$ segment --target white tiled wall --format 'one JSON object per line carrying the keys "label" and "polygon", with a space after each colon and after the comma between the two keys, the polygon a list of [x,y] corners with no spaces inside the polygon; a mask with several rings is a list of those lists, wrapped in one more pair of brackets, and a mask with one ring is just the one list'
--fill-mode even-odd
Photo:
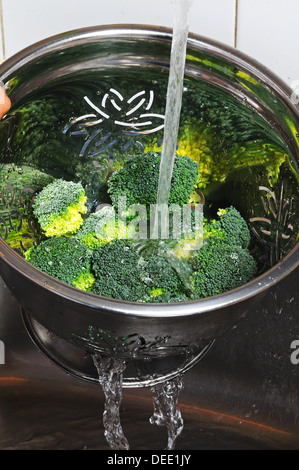
{"label": "white tiled wall", "polygon": [[[297,26],[299,15],[299,0],[193,0],[191,15],[190,30],[195,33],[207,36],[237,48],[258,60],[290,84],[293,80],[299,80],[299,60],[298,55],[299,30]],[[174,0],[0,0],[1,13],[0,56],[5,59],[27,46],[39,40],[55,34],[72,29],[100,24],[127,23],[136,23],[172,26]]]}
{"label": "white tiled wall", "polygon": [[299,0],[239,0],[238,5],[238,24],[237,47],[262,63],[290,84],[292,81],[299,80],[299,29],[298,25],[299,15]]}

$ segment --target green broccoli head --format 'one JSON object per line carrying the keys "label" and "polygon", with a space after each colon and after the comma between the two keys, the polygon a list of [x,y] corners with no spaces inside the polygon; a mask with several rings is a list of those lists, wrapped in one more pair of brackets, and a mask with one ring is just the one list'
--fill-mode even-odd
{"label": "green broccoli head", "polygon": [[140,256],[133,243],[128,240],[119,240],[117,239],[102,246],[93,252],[92,261],[92,268],[96,281],[91,289],[93,293],[110,298],[136,302],[150,302],[154,303],[169,302],[179,302],[188,300],[187,290],[179,275],[167,258],[162,255],[154,255],[145,259]]}
{"label": "green broccoli head", "polygon": [[168,302],[175,301],[172,299],[187,298],[188,293],[185,285],[181,277],[178,272],[173,266],[167,256],[159,255],[156,254],[144,260],[143,267],[147,274],[147,283],[149,287],[149,302]]}
{"label": "green broccoli head", "polygon": [[210,239],[211,238],[224,239],[225,237],[225,232],[222,228],[219,220],[213,219],[204,219],[203,224],[203,240],[206,241]]}
{"label": "green broccoli head", "polygon": [[[126,204],[127,208],[135,204],[140,204],[148,206],[157,202],[157,196],[161,156],[160,152],[149,151],[146,154],[138,155],[129,160],[125,161],[124,166],[120,169],[112,174],[108,181],[108,190],[114,206],[117,210],[119,201],[119,197],[126,197]],[[169,204],[177,204],[181,206],[188,203],[198,177],[198,164],[188,157],[175,156],[169,200]]]}
{"label": "green broccoli head", "polygon": [[245,220],[237,209],[232,206],[225,209],[219,209],[218,212],[220,228],[224,233],[224,238],[232,245],[238,245],[245,249],[249,247],[251,237],[249,228]]}
{"label": "green broccoli head", "polygon": [[52,237],[32,247],[25,252],[25,257],[32,265],[60,281],[85,291],[89,290],[94,282],[94,277],[91,273],[90,269],[91,265],[91,252],[83,245],[73,238],[65,237]]}
{"label": "green broccoli head", "polygon": [[33,207],[34,214],[37,218],[40,225],[46,236],[56,236],[69,235],[75,233],[83,223],[82,214],[86,213],[87,209],[85,203],[87,199],[81,183],[75,183],[71,181],[66,181],[62,179],[58,179],[44,187],[42,191],[38,193],[35,199]]}
{"label": "green broccoli head", "polygon": [[224,209],[219,209],[217,213],[219,219],[204,220],[203,229],[203,239],[206,241],[212,238],[225,240],[228,244],[240,246],[243,248],[248,248],[250,243],[251,237],[250,231],[246,221],[237,209],[232,206]]}
{"label": "green broccoli head", "polygon": [[126,223],[119,219],[113,207],[107,205],[96,212],[90,214],[78,231],[75,236],[80,242],[92,250],[105,244],[108,243],[117,238],[124,239],[131,238],[130,227]]}
{"label": "green broccoli head", "polygon": [[132,243],[128,240],[117,239],[104,245],[93,251],[92,260],[92,268],[96,281],[93,286],[92,292],[105,297],[127,301],[138,302],[144,302],[148,293],[148,288],[146,282],[146,275],[140,261],[140,256]]}
{"label": "green broccoli head", "polygon": [[222,239],[211,238],[207,242],[195,255],[193,261],[193,266],[194,272],[191,277],[194,293],[194,298],[204,298],[220,294],[238,287],[248,282],[253,279],[256,273],[256,263],[248,250],[243,248],[239,245],[233,245]]}

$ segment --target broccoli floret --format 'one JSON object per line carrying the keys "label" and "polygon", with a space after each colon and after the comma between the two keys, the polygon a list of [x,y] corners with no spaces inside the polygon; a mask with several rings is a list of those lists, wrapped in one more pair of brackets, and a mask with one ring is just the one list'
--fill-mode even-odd
{"label": "broccoli floret", "polygon": [[203,229],[203,239],[206,241],[212,238],[217,239],[221,239],[234,246],[236,245],[244,248],[248,248],[250,243],[251,237],[249,228],[245,220],[237,209],[232,206],[224,209],[220,209],[217,211],[218,219],[204,220]]}
{"label": "broccoli floret", "polygon": [[250,232],[249,228],[246,221],[241,215],[239,211],[232,206],[225,209],[220,209],[218,212],[220,227],[220,229],[224,231],[224,237],[230,244],[235,245],[239,245],[244,248],[248,248],[251,239]]}
{"label": "broccoli floret", "polygon": [[146,259],[142,258],[130,241],[117,239],[101,247],[93,252],[92,261],[92,270],[96,279],[91,291],[96,294],[111,298],[129,301],[140,302],[164,303],[169,302],[178,302],[188,300],[187,289],[176,271],[166,257],[159,255],[154,255]]}
{"label": "broccoli floret", "polygon": [[34,219],[33,214],[32,203],[35,193],[42,190],[43,187],[53,181],[53,177],[28,166],[18,166],[13,163],[2,165],[0,171],[0,191],[2,195],[0,202],[0,208],[1,230],[5,240],[12,248],[21,252],[29,249],[32,244],[39,241],[39,234],[38,225]]}
{"label": "broccoli floret", "polygon": [[210,238],[207,242],[194,256],[193,263],[194,272],[191,277],[194,291],[194,298],[200,298],[209,297],[215,295],[234,289],[250,281],[255,276],[257,267],[255,261],[248,250],[238,246],[234,246],[222,239]]}
{"label": "broccoli floret", "polygon": [[25,198],[26,190],[29,197],[36,192],[41,191],[47,184],[51,183],[54,179],[53,177],[33,167],[25,165],[17,165],[13,164],[5,164],[1,166],[0,173],[0,186],[1,192],[7,193],[10,192],[18,198],[21,193],[23,199]]}
{"label": "broccoli floret", "polygon": [[73,238],[67,237],[52,237],[32,247],[25,252],[25,258],[33,265],[44,272],[65,283],[86,291],[90,289],[95,280],[90,270],[91,264],[91,253],[88,249]]}
{"label": "broccoli floret", "polygon": [[203,240],[206,241],[210,239],[211,238],[215,238],[224,239],[225,237],[225,232],[222,228],[219,220],[213,219],[204,219],[203,224]]}
{"label": "broccoli floret", "polygon": [[129,228],[124,222],[118,219],[117,214],[115,214],[114,208],[110,206],[105,206],[99,211],[90,214],[78,231],[75,236],[80,242],[92,250],[103,245],[103,244],[108,243],[117,238],[123,239],[130,238]]}
{"label": "broccoli floret", "polygon": [[[131,159],[125,162],[123,167],[112,174],[108,181],[108,191],[111,197],[114,207],[118,209],[118,200],[119,196],[125,196],[127,208],[134,204],[141,204],[145,205],[156,204],[159,178],[161,156],[160,152],[153,152],[151,151],[145,154],[138,155]],[[176,156],[172,175],[172,182],[169,197],[169,204],[177,204],[181,206],[188,203],[198,176],[198,164],[188,157]]]}
{"label": "broccoli floret", "polygon": [[171,299],[183,297],[184,299],[187,295],[187,290],[180,276],[167,257],[162,255],[154,255],[143,261],[143,265],[146,272],[147,272],[148,278],[147,282],[150,290],[150,302],[170,302]]}
{"label": "broccoli floret", "polygon": [[33,207],[34,214],[37,218],[40,225],[46,236],[56,236],[69,235],[75,233],[83,223],[82,214],[86,213],[87,209],[85,203],[87,199],[81,183],[75,183],[71,181],[66,181],[62,179],[58,179],[48,185],[36,196]]}
{"label": "broccoli floret", "polygon": [[135,249],[133,244],[128,240],[123,240],[117,239],[102,246],[93,252],[92,259],[92,270],[96,279],[92,289],[93,293],[106,297],[128,301],[139,302],[144,302],[148,294],[148,287],[146,283],[146,274],[140,262],[140,255]]}

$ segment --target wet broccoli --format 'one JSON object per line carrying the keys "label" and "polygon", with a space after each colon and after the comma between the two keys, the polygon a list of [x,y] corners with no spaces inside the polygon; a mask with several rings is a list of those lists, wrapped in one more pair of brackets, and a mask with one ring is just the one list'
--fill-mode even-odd
{"label": "wet broccoli", "polygon": [[235,245],[240,246],[243,248],[248,248],[250,243],[251,237],[250,231],[246,221],[235,207],[231,206],[224,209],[220,209],[217,211],[218,219],[205,220],[203,226],[203,238],[206,240],[213,238],[221,239],[234,246]]}
{"label": "wet broccoli", "polygon": [[91,251],[74,239],[69,237],[52,237],[32,247],[25,252],[25,257],[32,265],[60,281],[77,288],[86,291],[90,290],[95,280],[90,270],[91,266]]}
{"label": "wet broccoli", "polygon": [[181,277],[171,263],[167,256],[159,255],[154,255],[144,260],[143,266],[148,276],[148,281],[147,281],[150,291],[148,302],[165,302],[180,301],[179,299],[188,299],[188,292]]}
{"label": "wet broccoli", "polygon": [[78,231],[75,236],[79,241],[90,249],[94,249],[112,241],[117,238],[125,239],[129,238],[129,229],[125,222],[119,220],[117,214],[115,214],[114,208],[110,206],[105,206],[100,210],[90,214]]}
{"label": "wet broccoli", "polygon": [[238,210],[235,207],[231,206],[225,209],[219,209],[218,212],[220,227],[224,234],[224,239],[228,241],[232,245],[239,245],[243,248],[248,248],[249,246],[251,237],[249,228],[247,223]]}
{"label": "wet broccoli", "polygon": [[106,297],[128,301],[137,302],[150,302],[154,303],[187,301],[188,297],[188,292],[182,280],[167,258],[161,255],[154,255],[145,259],[139,253],[132,242],[128,240],[118,240],[118,239],[102,246],[93,252],[92,259],[92,271],[96,280],[92,288],[93,293]]}
{"label": "wet broccoli", "polygon": [[211,237],[194,256],[193,261],[193,267],[194,271],[191,278],[194,294],[194,298],[203,298],[217,295],[236,288],[252,280],[256,274],[257,267],[255,261],[248,250],[238,245],[232,245],[225,240]]}
{"label": "wet broccoli", "polygon": [[[138,155],[125,162],[123,167],[112,174],[108,181],[108,190],[114,206],[117,210],[119,196],[126,197],[126,202],[127,208],[132,205],[137,204],[142,204],[148,206],[157,202],[157,196],[161,156],[160,152],[154,152],[150,151],[145,154]],[[188,157],[176,156],[174,163],[170,193],[169,198],[169,204],[177,204],[181,206],[188,203],[198,177],[198,164]]]}
{"label": "wet broccoli", "polygon": [[102,246],[98,249],[93,251],[92,260],[92,268],[96,281],[93,286],[91,291],[95,294],[110,298],[136,302],[144,302],[148,294],[148,288],[146,282],[146,274],[140,262],[140,255],[129,240],[123,240],[117,239]]}
{"label": "wet broccoli", "polygon": [[86,213],[87,209],[85,205],[87,199],[83,188],[81,184],[70,181],[66,181],[62,179],[58,179],[43,188],[36,197],[33,206],[33,211],[42,229],[47,237],[54,236],[70,235],[76,232],[83,223],[82,214]]}

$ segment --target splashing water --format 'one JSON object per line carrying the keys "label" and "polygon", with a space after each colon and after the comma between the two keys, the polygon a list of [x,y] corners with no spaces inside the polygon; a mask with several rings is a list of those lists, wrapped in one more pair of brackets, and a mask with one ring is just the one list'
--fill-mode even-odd
{"label": "splashing water", "polygon": [[[128,441],[124,434],[121,424],[120,415],[120,407],[122,399],[122,389],[123,375],[126,365],[125,361],[116,357],[104,357],[97,353],[92,356],[94,364],[98,372],[99,382],[103,389],[105,400],[103,417],[104,435],[110,447],[115,450],[130,450]],[[150,419],[150,423],[166,427],[168,435],[167,450],[174,450],[176,440],[183,430],[184,424],[181,413],[177,406],[179,394],[184,385],[180,376],[151,387],[153,398],[154,413]]]}
{"label": "splashing water", "polygon": [[175,442],[178,437],[183,431],[184,424],[180,410],[177,407],[179,393],[183,387],[183,382],[181,377],[178,377],[160,384],[156,385],[151,388],[153,395],[154,413],[150,420],[151,424],[155,424],[159,426],[166,426],[168,434],[168,439],[167,450],[173,450],[175,447]]}
{"label": "splashing water", "polygon": [[122,399],[122,385],[123,373],[126,366],[124,361],[116,357],[103,357],[98,354],[94,354],[92,358],[98,372],[99,377],[99,381],[103,389],[105,397],[105,401],[103,417],[103,422],[105,433],[105,437],[110,447],[116,450],[129,450],[129,445],[122,428],[120,418],[120,406]]}

